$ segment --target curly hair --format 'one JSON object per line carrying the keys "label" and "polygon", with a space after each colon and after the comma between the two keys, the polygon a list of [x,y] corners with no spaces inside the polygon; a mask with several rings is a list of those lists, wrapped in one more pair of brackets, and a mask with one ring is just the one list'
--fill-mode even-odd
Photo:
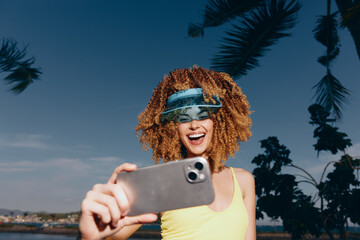
{"label": "curly hair", "polygon": [[251,135],[250,128],[252,124],[249,114],[251,113],[247,99],[241,90],[228,74],[195,66],[190,69],[178,69],[170,72],[170,76],[166,75],[153,92],[153,94],[146,108],[138,117],[139,122],[136,128],[137,135],[144,151],[153,148],[153,159],[157,165],[162,160],[166,162],[178,159],[184,158],[186,149],[181,144],[177,129],[179,123],[173,121],[169,122],[162,121],[161,114],[164,110],[166,106],[166,102],[169,96],[176,92],[192,88],[202,88],[205,101],[214,101],[211,96],[215,95],[219,97],[223,105],[217,113],[211,116],[214,123],[214,132],[212,142],[207,151],[208,160],[212,171],[217,172],[222,170],[227,159],[230,156],[234,157],[235,151],[239,151],[241,141],[247,141]]}

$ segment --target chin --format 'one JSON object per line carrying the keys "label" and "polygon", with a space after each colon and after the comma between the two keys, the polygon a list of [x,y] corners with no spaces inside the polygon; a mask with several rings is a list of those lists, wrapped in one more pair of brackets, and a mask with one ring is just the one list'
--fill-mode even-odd
{"label": "chin", "polygon": [[205,151],[193,152],[188,151],[188,152],[187,156],[190,157],[204,157],[205,159]]}

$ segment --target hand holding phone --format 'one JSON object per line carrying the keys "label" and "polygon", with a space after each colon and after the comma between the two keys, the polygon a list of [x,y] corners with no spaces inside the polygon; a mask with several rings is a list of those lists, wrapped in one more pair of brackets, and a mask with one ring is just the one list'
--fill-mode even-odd
{"label": "hand holding phone", "polygon": [[106,184],[97,184],[89,191],[87,193],[81,204],[81,213],[79,223],[79,238],[84,239],[103,239],[118,232],[126,226],[148,223],[156,221],[158,215],[154,214],[146,214],[134,217],[127,216],[127,214],[129,207],[128,201],[123,191],[120,186],[116,184],[116,178],[119,173],[124,171],[129,172],[134,171],[137,167],[133,164],[125,163],[115,169],[114,172]]}

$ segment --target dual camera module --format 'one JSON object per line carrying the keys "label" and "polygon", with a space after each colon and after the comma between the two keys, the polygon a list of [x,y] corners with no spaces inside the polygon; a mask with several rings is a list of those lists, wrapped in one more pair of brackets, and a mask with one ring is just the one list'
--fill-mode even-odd
{"label": "dual camera module", "polygon": [[195,162],[195,164],[187,166],[185,170],[186,170],[186,172],[187,180],[192,183],[200,182],[205,180],[205,174],[201,172],[204,168],[204,164],[202,162],[198,161],[199,162]]}

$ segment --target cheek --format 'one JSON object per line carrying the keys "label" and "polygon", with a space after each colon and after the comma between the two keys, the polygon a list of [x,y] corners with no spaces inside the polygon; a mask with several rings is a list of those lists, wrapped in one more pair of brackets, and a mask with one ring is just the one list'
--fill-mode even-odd
{"label": "cheek", "polygon": [[177,129],[179,138],[180,138],[180,141],[184,144],[185,133],[185,129],[187,129],[181,124],[180,124]]}
{"label": "cheek", "polygon": [[212,120],[209,120],[206,124],[206,128],[208,132],[209,135],[210,133],[212,137],[214,130],[214,124]]}

